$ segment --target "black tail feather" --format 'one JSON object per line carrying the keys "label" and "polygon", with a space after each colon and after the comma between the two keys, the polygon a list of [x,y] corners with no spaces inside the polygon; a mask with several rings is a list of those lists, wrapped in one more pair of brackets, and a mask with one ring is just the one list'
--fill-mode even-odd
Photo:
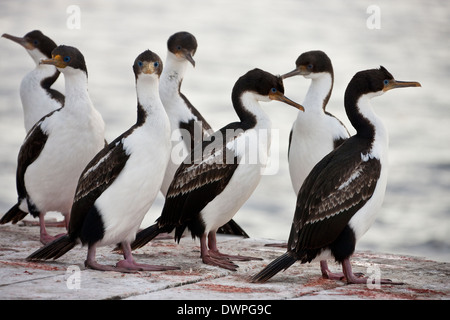
{"label": "black tail feather", "polygon": [[273,261],[257,274],[251,278],[251,282],[265,282],[281,271],[288,268],[298,260],[289,252],[285,253]]}
{"label": "black tail feather", "polygon": [[232,219],[226,224],[218,229],[217,233],[222,234],[234,235],[238,236],[242,236],[245,238],[249,238],[248,234],[244,231],[242,227],[240,226]]}
{"label": "black tail feather", "polygon": [[131,249],[134,250],[142,247],[152,240],[161,233],[166,232],[167,232],[164,228],[160,228],[157,223],[156,223],[140,231],[136,234],[136,238],[131,245]]}
{"label": "black tail feather", "polygon": [[18,203],[15,205],[10,209],[5,214],[0,220],[0,224],[5,224],[11,221],[14,225],[15,224],[25,218],[28,214],[27,212],[22,211],[19,207],[20,203]]}
{"label": "black tail feather", "polygon": [[60,257],[66,253],[73,248],[77,244],[76,240],[71,239],[67,234],[58,238],[44,246],[39,249],[26,258],[27,261],[45,260],[52,259],[56,259]]}

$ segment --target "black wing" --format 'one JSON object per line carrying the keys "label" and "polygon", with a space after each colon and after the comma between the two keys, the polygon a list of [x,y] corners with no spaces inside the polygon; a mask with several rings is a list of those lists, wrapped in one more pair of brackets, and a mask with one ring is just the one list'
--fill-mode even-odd
{"label": "black wing", "polygon": [[69,233],[73,236],[78,237],[88,213],[93,206],[97,198],[108,188],[121,172],[124,167],[129,156],[125,151],[123,147],[123,140],[124,134],[116,139],[98,153],[85,168],[80,177],[77,187],[71,212],[69,227]]}
{"label": "black wing", "polygon": [[179,94],[193,114],[196,118],[196,121],[201,122],[203,134],[206,136],[211,136],[214,132],[211,126],[210,125],[204,118],[201,114],[191,103],[180,91]]}
{"label": "black wing", "polygon": [[219,194],[220,194],[227,185],[238,165],[238,160],[234,154],[234,151],[226,147],[225,135],[214,135],[211,141],[198,145],[192,152],[194,156],[192,163],[182,163],[176,172],[173,180],[166,195],[166,201],[161,216],[158,220],[159,225],[163,227],[168,225],[177,226],[185,225],[198,218],[200,211]]}
{"label": "black wing", "polygon": [[[344,143],[321,160],[312,170],[306,179],[299,192],[295,214],[288,243],[289,250],[299,253],[324,247],[334,241],[344,229],[353,216],[372,196],[381,170],[381,163],[376,159],[362,160],[361,153],[364,144],[356,148],[350,143]],[[351,138],[354,142],[356,139]]]}
{"label": "black wing", "polygon": [[45,116],[32,127],[28,133],[19,151],[18,159],[18,163],[16,173],[16,186],[18,194],[19,199],[24,199],[27,195],[24,178],[28,166],[32,164],[39,156],[43,149],[47,141],[48,136],[42,129],[41,125],[44,120],[55,112],[57,112],[59,109],[52,112]]}
{"label": "black wing", "polygon": [[325,110],[325,114],[333,118],[338,122],[340,123],[340,124],[345,130],[347,134],[347,137],[336,137],[333,142],[334,149],[336,149],[338,147],[346,140],[350,137],[350,132],[349,134],[348,130],[341,120],[332,114],[326,111]]}
{"label": "black wing", "polygon": [[293,129],[291,129],[290,132],[288,142],[288,151],[287,156],[289,160],[289,158],[290,150],[292,141]]}

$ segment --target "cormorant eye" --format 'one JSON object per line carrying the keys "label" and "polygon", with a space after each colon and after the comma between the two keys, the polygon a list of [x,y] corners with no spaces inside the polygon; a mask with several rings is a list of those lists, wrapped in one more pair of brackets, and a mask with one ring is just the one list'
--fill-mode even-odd
{"label": "cormorant eye", "polygon": [[138,61],[137,63],[139,67],[142,67],[143,66],[143,62],[142,61]]}
{"label": "cormorant eye", "polygon": [[272,93],[276,93],[277,91],[277,89],[276,88],[272,88],[271,91]]}
{"label": "cormorant eye", "polygon": [[307,68],[310,70],[314,67],[313,66],[312,64],[308,64]]}
{"label": "cormorant eye", "polygon": [[389,82],[390,81],[386,79],[383,81],[384,85],[387,85]]}
{"label": "cormorant eye", "polygon": [[63,61],[67,63],[68,62],[72,59],[71,58],[70,56],[65,56],[63,59]]}
{"label": "cormorant eye", "polygon": [[34,40],[33,43],[34,45],[38,45],[39,43],[39,41],[38,40]]}
{"label": "cormorant eye", "polygon": [[182,49],[180,45],[178,45],[177,48],[177,50],[181,50]]}
{"label": "cormorant eye", "polygon": [[159,62],[154,62],[154,66],[156,69],[159,65]]}

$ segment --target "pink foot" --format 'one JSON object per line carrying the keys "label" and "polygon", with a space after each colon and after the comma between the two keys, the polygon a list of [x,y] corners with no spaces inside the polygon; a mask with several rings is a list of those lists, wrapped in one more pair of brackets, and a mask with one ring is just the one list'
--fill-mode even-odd
{"label": "pink foot", "polygon": [[159,271],[176,270],[180,269],[179,267],[165,266],[152,265],[144,264],[139,264],[134,261],[126,260],[120,260],[116,265],[117,268],[135,271]]}
{"label": "pink foot", "polygon": [[47,233],[45,233],[40,235],[40,242],[45,245],[64,235],[66,235],[66,233],[59,234],[55,236],[52,236]]}
{"label": "pink foot", "polygon": [[[358,277],[354,274],[353,274],[351,266],[350,261],[349,259],[346,259],[342,262],[343,272],[347,281],[347,284],[367,284],[368,282],[368,278],[366,277]],[[402,285],[404,283],[398,282],[393,282],[392,280],[388,279],[378,279],[378,284]]]}
{"label": "pink foot", "polygon": [[265,246],[270,247],[283,248],[287,248],[287,243],[268,243],[270,244],[265,244]]}
{"label": "pink foot", "polygon": [[139,271],[135,270],[132,270],[124,268],[117,267],[104,265],[98,263],[94,260],[87,259],[85,262],[85,267],[88,268],[95,270],[102,271],[110,271],[126,273],[135,273]]}
{"label": "pink foot", "polygon": [[237,270],[238,266],[232,262],[228,259],[223,257],[214,257],[210,255],[208,250],[208,252],[204,254],[202,254],[202,259],[203,263],[214,266],[220,267],[228,270],[235,271]]}
{"label": "pink foot", "polygon": [[244,261],[259,260],[263,260],[263,259],[255,257],[238,255],[231,255],[222,253],[217,250],[209,250],[209,255],[214,258],[219,259],[226,259],[236,261]]}

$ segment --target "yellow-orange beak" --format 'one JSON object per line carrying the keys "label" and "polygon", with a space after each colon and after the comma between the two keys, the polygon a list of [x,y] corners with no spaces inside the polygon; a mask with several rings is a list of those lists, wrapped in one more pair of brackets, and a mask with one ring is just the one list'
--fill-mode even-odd
{"label": "yellow-orange beak", "polygon": [[59,55],[52,55],[52,58],[50,59],[44,59],[40,61],[40,64],[44,64],[53,65],[58,68],[64,68],[68,65],[63,61],[63,58]]}
{"label": "yellow-orange beak", "polygon": [[385,92],[389,90],[397,88],[412,87],[421,87],[421,85],[419,82],[411,81],[398,81],[394,79],[392,79],[384,86],[383,91]]}

